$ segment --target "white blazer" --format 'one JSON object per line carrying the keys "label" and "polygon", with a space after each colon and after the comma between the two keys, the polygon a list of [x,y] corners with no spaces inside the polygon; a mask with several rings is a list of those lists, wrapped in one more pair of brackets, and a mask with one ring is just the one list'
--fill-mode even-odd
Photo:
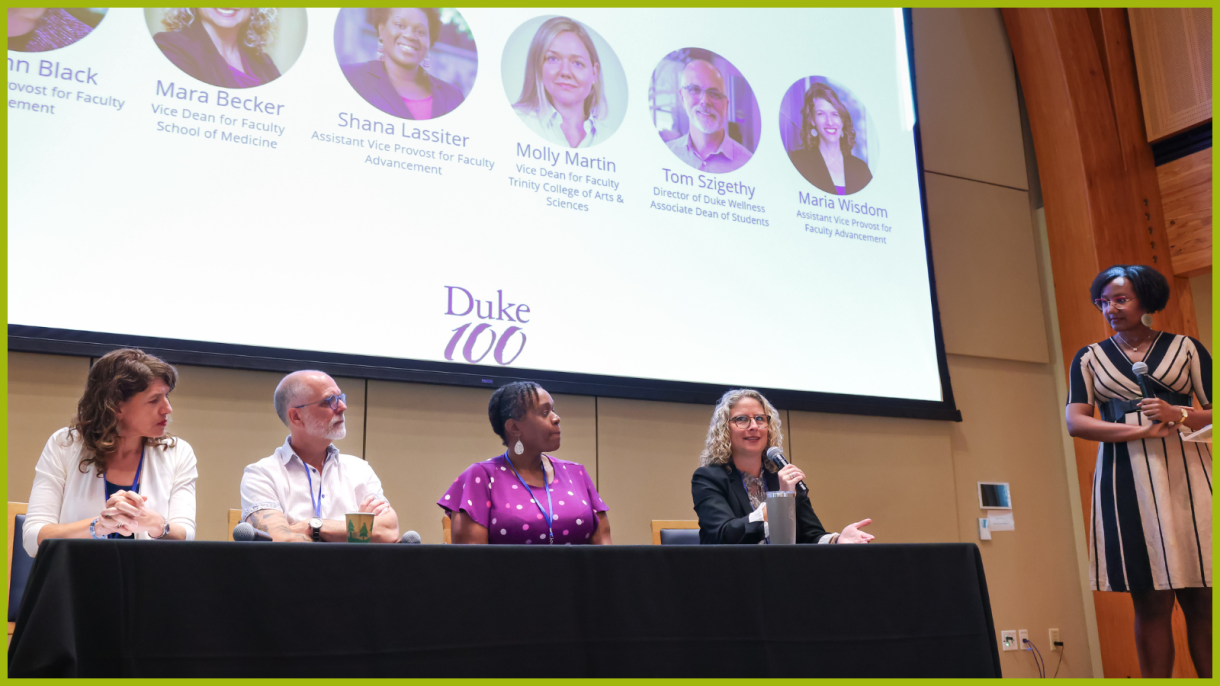
{"label": "white blazer", "polygon": [[[45,525],[73,522],[98,516],[106,503],[104,479],[98,477],[92,465],[83,473],[79,467],[82,457],[83,443],[65,427],[54,433],[48,441],[36,466],[36,471],[23,530],[23,545],[30,557],[37,554],[39,532]],[[178,437],[175,447],[146,447],[138,492],[149,497],[145,505],[163,515],[170,523],[184,526],[187,540],[194,540],[195,534],[197,463],[193,450],[187,442]],[[149,535],[141,532],[135,538],[147,540]]]}

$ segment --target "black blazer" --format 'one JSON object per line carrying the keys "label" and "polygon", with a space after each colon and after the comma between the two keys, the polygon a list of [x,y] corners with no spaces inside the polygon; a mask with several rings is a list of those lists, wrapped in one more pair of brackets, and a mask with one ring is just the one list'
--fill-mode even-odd
{"label": "black blazer", "polygon": [[[805,179],[818,188],[832,195],[836,194],[835,186],[830,176],[828,168],[819,150],[816,147],[812,149],[801,148],[790,152],[789,156],[792,163]],[[873,178],[866,162],[845,151],[844,156],[845,194],[853,194],[863,189]]]}
{"label": "black blazer", "polygon": [[[226,88],[240,88],[228,65],[218,51],[207,32],[202,26],[202,20],[197,20],[180,31],[168,31],[155,34],[153,38],[166,57],[186,74],[211,85]],[[280,72],[269,56],[262,52],[249,49],[243,44],[240,48],[251,67],[252,75],[260,79],[264,84],[279,77]]]}
{"label": "black blazer", "polygon": [[[701,467],[694,472],[692,479],[692,496],[700,527],[700,544],[757,544],[764,539],[764,522],[749,522],[748,517],[752,510],[739,470],[731,463],[727,465],[710,465]],[[817,543],[820,538],[827,534],[813,510],[809,498],[798,493],[796,505],[797,543]],[[768,490],[779,490],[778,475],[764,470],[764,479]]]}

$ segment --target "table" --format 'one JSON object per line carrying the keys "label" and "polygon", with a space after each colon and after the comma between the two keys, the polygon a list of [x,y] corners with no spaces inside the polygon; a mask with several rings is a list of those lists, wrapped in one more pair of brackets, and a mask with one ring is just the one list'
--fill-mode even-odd
{"label": "table", "polygon": [[1000,677],[999,655],[979,550],[974,544],[879,544],[842,546],[479,546],[52,540],[43,543],[34,565],[9,651],[9,676],[160,677]]}

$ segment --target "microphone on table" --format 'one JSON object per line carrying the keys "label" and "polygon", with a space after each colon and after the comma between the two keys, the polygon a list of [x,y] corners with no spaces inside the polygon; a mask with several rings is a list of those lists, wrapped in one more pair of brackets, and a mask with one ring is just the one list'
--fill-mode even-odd
{"label": "microphone on table", "polygon": [[[1155,397],[1150,391],[1148,386],[1147,377],[1149,369],[1145,362],[1142,361],[1132,364],[1132,371],[1136,376],[1138,384],[1145,399],[1149,399]],[[1161,423],[1157,420],[1149,420],[1153,423]]]}
{"label": "microphone on table", "polygon": [[265,541],[269,542],[273,540],[271,536],[267,533],[257,529],[247,522],[241,522],[233,529],[233,537],[234,541]]}
{"label": "microphone on table", "polygon": [[422,540],[420,534],[412,529],[403,534],[399,542],[403,544],[421,544]]}
{"label": "microphone on table", "polygon": [[[781,469],[790,464],[783,455],[782,450],[778,447],[771,447],[766,452],[765,457],[779,469]],[[796,487],[797,492],[806,496],[808,495],[808,489],[803,480],[797,482]]]}

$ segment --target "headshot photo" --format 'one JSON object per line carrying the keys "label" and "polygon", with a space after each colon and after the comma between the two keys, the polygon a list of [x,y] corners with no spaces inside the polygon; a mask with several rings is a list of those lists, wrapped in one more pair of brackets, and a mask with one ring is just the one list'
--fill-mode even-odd
{"label": "headshot photo", "polygon": [[694,169],[711,173],[725,173],[737,170],[748,162],[758,145],[762,124],[757,101],[745,77],[727,60],[712,51],[696,48],[685,48],[667,54],[653,71],[649,105],[653,123],[664,143],[676,157]]}
{"label": "headshot photo", "polygon": [[601,36],[587,26],[569,17],[545,16],[529,20],[516,29],[506,43],[502,63],[502,76],[506,94],[516,114],[529,129],[549,143],[566,148],[583,148],[598,145],[613,135],[625,116],[627,101],[626,77],[618,58]]}
{"label": "headshot photo", "polygon": [[821,76],[811,76],[794,83],[785,94],[780,109],[780,130],[782,142],[794,167],[810,183],[826,193],[837,195],[851,195],[865,188],[872,179],[870,164],[876,165],[877,145],[875,136],[870,136],[870,124],[864,107],[844,85]]}
{"label": "headshot photo", "polygon": [[307,30],[306,10],[302,8],[153,8],[145,10],[145,20],[156,44],[170,62],[192,78],[217,87],[239,89],[261,86],[273,81],[289,70],[303,51]]}
{"label": "headshot photo", "polygon": [[453,8],[346,8],[339,11],[334,34],[335,52],[344,75],[354,90],[368,103],[386,114],[409,120],[427,120],[444,116],[461,105],[474,86],[478,65],[475,41],[463,16]]}
{"label": "headshot photo", "polygon": [[105,17],[106,8],[8,8],[8,50],[20,52],[44,52],[58,49],[74,44],[90,34]]}

